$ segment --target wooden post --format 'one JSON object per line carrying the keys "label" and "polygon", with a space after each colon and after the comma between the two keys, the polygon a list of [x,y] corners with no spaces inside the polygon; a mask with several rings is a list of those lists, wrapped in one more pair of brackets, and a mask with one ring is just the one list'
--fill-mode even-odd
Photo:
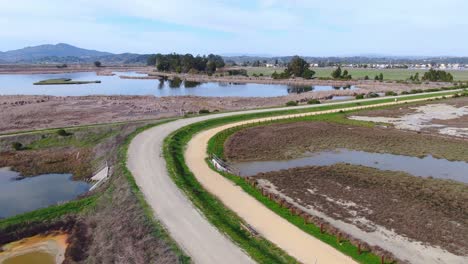
{"label": "wooden post", "polygon": [[358,243],[358,255],[361,255],[362,251],[361,250],[361,243]]}
{"label": "wooden post", "polygon": [[340,236],[342,234],[338,233],[337,236],[337,242],[339,245],[341,241]]}
{"label": "wooden post", "polygon": [[322,222],[320,225],[320,231],[323,235],[324,232],[322,231],[324,231],[323,224]]}
{"label": "wooden post", "polygon": [[384,264],[385,262],[385,257],[383,254],[381,257],[381,264]]}

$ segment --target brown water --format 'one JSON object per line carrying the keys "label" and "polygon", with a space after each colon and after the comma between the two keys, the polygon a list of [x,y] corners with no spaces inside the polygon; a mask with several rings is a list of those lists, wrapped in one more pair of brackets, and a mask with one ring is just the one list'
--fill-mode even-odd
{"label": "brown water", "polygon": [[45,236],[41,235],[26,238],[9,243],[0,248],[0,264],[58,264],[63,262],[66,249],[68,245],[67,243],[68,235],[63,233],[58,233]]}
{"label": "brown water", "polygon": [[3,264],[56,264],[54,256],[48,253],[39,251],[38,252],[34,252],[28,253],[14,257],[8,259],[3,262]]}

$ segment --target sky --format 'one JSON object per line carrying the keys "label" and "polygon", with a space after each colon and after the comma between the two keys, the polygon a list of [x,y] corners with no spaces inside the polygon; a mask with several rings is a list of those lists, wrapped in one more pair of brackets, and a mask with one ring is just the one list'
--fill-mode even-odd
{"label": "sky", "polygon": [[288,55],[321,56],[384,55],[417,56],[468,56],[468,20],[466,16],[468,1],[464,0],[284,0],[203,0],[199,1],[179,0],[162,1],[153,0],[0,0],[0,51],[4,51],[43,44],[66,43],[84,48],[119,53],[127,52],[142,53],[152,53],[237,54],[284,56]]}

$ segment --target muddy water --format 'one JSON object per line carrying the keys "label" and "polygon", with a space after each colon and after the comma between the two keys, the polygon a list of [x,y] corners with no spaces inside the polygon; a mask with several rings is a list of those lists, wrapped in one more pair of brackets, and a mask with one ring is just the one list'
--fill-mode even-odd
{"label": "muddy water", "polygon": [[[187,82],[161,81],[153,79],[124,79],[120,78],[121,75],[140,77],[148,75],[131,72],[113,72],[117,75],[111,76],[98,76],[93,72],[82,72],[80,73],[48,74],[0,74],[0,95],[17,95],[15,94],[34,95],[72,96],[91,95],[144,95],[165,96],[180,96],[185,95],[226,97],[224,96],[257,97],[265,97],[282,96],[292,93],[299,93],[309,91],[320,91],[343,90],[348,89],[352,90],[357,89],[353,86],[340,87],[326,86],[294,86],[271,84],[258,84],[252,83],[242,84],[210,82],[201,83],[195,82]],[[95,83],[76,85],[34,85],[32,83],[47,79],[56,79],[58,78],[69,78],[78,81],[91,81],[100,80],[102,83]]]}
{"label": "muddy water", "polygon": [[315,153],[309,153],[304,157],[289,160],[269,161],[248,162],[234,163],[233,166],[239,170],[242,176],[252,176],[262,172],[275,171],[297,167],[310,166],[326,166],[341,163],[349,163],[355,165],[361,165],[375,168],[383,170],[402,171],[416,176],[440,178],[441,179],[449,179],[461,182],[468,183],[468,163],[461,161],[450,161],[443,159],[437,159],[431,156],[427,156],[423,158],[389,154],[373,153],[343,149],[335,151],[330,151]]}
{"label": "muddy water", "polygon": [[22,240],[12,242],[1,247],[0,256],[0,264],[56,264],[63,263],[65,251],[67,247],[67,234],[54,234],[56,235],[41,236],[39,235],[22,239]]}
{"label": "muddy water", "polygon": [[27,263],[36,264],[56,264],[54,256],[48,253],[39,251],[38,252],[34,252],[28,253],[14,257],[8,259],[3,262],[3,264],[29,264]]}
{"label": "muddy water", "polygon": [[78,181],[72,181],[72,174],[47,174],[26,178],[21,178],[19,173],[12,171],[7,168],[0,168],[0,218],[6,218],[18,214],[53,205],[71,200],[88,191],[90,187],[89,183]]}

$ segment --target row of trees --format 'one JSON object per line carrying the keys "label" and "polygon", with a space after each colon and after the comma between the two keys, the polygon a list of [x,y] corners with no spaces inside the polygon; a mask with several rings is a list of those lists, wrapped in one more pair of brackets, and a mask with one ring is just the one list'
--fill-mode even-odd
{"label": "row of trees", "polygon": [[302,58],[298,56],[294,56],[291,60],[286,69],[281,73],[277,73],[276,71],[272,74],[272,78],[275,79],[284,79],[292,77],[300,77],[306,79],[312,79],[316,72],[310,69],[309,68],[309,63],[308,63]]}
{"label": "row of trees", "polygon": [[434,82],[436,81],[451,82],[453,81],[453,77],[452,74],[441,70],[437,70],[431,69],[427,72],[425,72],[422,78],[423,81],[430,81]]}
{"label": "row of trees", "polygon": [[148,59],[147,64],[156,66],[159,71],[171,72],[184,73],[197,73],[202,72],[206,73],[211,74],[215,72],[217,68],[221,68],[225,66],[225,63],[222,57],[218,55],[210,54],[207,56],[194,56],[191,54],[187,54],[183,55],[174,53],[172,54],[165,54],[167,55],[159,54],[151,55]]}

